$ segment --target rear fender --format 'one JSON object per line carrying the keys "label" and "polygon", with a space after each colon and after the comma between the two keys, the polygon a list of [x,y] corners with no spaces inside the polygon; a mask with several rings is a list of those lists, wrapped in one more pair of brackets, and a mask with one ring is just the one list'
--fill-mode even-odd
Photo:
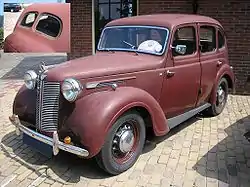
{"label": "rear fender", "polygon": [[222,66],[218,72],[215,80],[215,84],[214,85],[211,93],[210,102],[211,104],[215,104],[216,102],[216,95],[217,89],[219,82],[221,79],[221,78],[225,77],[229,78],[232,83],[232,90],[235,90],[235,78],[232,70],[228,64],[226,64]]}
{"label": "rear fender", "polygon": [[146,92],[140,89],[131,87],[121,87],[114,90],[98,92],[91,94],[80,99],[75,102],[75,107],[73,111],[67,120],[66,123],[75,134],[80,137],[82,144],[87,148],[90,153],[89,157],[95,156],[99,152],[101,148],[104,143],[106,137],[109,130],[113,124],[123,113],[136,106],[143,107],[148,111],[151,116],[152,123],[155,135],[159,136],[166,134],[169,130],[165,116],[160,106],[156,100],[152,96]]}

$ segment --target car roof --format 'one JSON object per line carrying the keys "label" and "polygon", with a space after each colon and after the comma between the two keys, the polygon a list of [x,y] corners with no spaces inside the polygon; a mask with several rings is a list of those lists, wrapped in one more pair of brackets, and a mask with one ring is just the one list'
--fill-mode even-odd
{"label": "car roof", "polygon": [[70,16],[70,3],[34,3],[30,5],[24,10],[24,13],[37,11],[38,12],[44,12],[53,14],[58,16],[59,17],[64,17],[66,15]]}
{"label": "car roof", "polygon": [[176,26],[181,24],[192,23],[202,23],[215,24],[221,27],[223,26],[216,20],[210,17],[200,15],[188,14],[153,14],[151,15],[143,15],[130,17],[114,20],[108,23],[107,26],[134,25],[147,25],[165,27],[171,29]]}

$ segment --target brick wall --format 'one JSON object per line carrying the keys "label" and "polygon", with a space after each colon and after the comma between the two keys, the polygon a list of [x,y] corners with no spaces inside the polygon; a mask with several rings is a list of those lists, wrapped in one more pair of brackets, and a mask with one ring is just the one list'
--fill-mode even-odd
{"label": "brick wall", "polygon": [[71,0],[71,53],[69,54],[68,55],[70,59],[77,58],[75,57],[86,56],[92,54],[92,0]]}
{"label": "brick wall", "polygon": [[198,0],[199,5],[198,9],[198,13],[204,15],[210,16],[220,21],[223,26],[225,30],[227,35],[229,52],[230,64],[234,67],[234,71],[236,76],[236,89],[238,93],[245,94],[250,94],[250,0],[231,0],[226,1],[210,0],[211,1],[203,0]]}
{"label": "brick wall", "polygon": [[145,14],[164,13],[191,13],[193,12],[193,8],[191,2],[191,0],[139,0],[139,14],[141,15]]}

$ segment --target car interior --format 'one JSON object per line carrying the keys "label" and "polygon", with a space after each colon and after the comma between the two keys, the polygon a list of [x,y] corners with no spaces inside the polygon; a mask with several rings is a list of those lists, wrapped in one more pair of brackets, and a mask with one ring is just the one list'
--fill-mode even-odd
{"label": "car interior", "polygon": [[44,18],[39,20],[39,21],[36,27],[36,30],[45,34],[52,37],[56,37],[60,34],[61,28],[61,24],[59,20],[51,16],[47,16]]}

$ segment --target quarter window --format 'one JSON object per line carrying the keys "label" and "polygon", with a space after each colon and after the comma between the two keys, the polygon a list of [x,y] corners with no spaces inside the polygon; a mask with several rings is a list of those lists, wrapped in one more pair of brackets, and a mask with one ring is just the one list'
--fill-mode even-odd
{"label": "quarter window", "polygon": [[200,42],[201,52],[203,53],[215,51],[216,47],[216,31],[214,27],[210,26],[201,26],[200,29]]}
{"label": "quarter window", "polygon": [[178,45],[184,45],[186,46],[186,50],[185,54],[180,54],[173,50],[173,56],[188,55],[195,53],[197,49],[196,46],[196,39],[195,28],[191,26],[189,26],[187,27],[179,28],[175,33],[173,43],[173,47],[176,47]]}
{"label": "quarter window", "polygon": [[220,32],[222,31],[218,30],[218,48],[223,48],[225,44],[225,40],[224,35]]}
{"label": "quarter window", "polygon": [[37,17],[37,13],[35,12],[30,12],[26,14],[23,19],[21,23],[22,26],[27,27],[32,27]]}
{"label": "quarter window", "polygon": [[57,37],[60,33],[62,28],[62,24],[60,19],[52,15],[46,14],[42,14],[36,27],[36,30],[49,36],[53,37]]}

